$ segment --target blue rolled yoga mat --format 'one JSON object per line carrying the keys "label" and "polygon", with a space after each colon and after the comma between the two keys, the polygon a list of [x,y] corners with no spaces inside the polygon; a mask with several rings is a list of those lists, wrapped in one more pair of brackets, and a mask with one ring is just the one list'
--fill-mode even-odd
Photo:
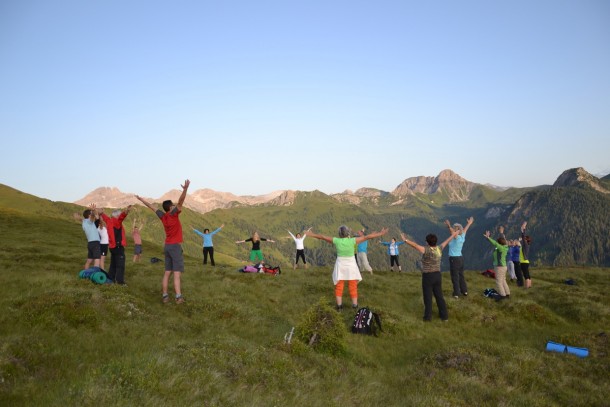
{"label": "blue rolled yoga mat", "polygon": [[561,344],[550,341],[548,341],[546,346],[546,350],[549,351],[562,353],[566,353],[567,352],[566,345]]}
{"label": "blue rolled yoga mat", "polygon": [[569,346],[566,347],[568,353],[573,354],[579,357],[583,358],[588,356],[589,352],[587,348],[581,348]]}
{"label": "blue rolled yoga mat", "polygon": [[588,356],[589,352],[587,348],[583,348],[575,347],[553,342],[552,341],[548,341],[546,346],[546,350],[555,352],[572,354],[577,356],[583,358]]}

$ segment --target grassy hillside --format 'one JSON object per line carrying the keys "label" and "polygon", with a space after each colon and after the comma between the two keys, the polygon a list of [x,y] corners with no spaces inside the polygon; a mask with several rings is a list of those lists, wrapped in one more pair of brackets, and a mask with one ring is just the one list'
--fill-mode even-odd
{"label": "grassy hillside", "polygon": [[[19,207],[5,202],[0,208],[0,235],[4,244],[0,256],[0,281],[4,289],[0,302],[0,406],[131,406],[186,405],[231,406],[310,405],[458,406],[487,405],[522,406],[608,405],[610,365],[608,338],[610,323],[610,283],[605,269],[532,269],[534,286],[531,290],[514,290],[510,300],[498,303],[483,297],[480,292],[494,282],[474,272],[467,272],[471,295],[465,301],[448,299],[449,323],[423,323],[419,274],[379,272],[372,276],[365,274],[359,288],[361,305],[369,305],[381,314],[385,331],[378,337],[355,336],[348,332],[353,312],[337,313],[331,308],[333,297],[329,266],[294,271],[286,267],[280,276],[237,274],[235,263],[202,270],[198,242],[188,243],[183,288],[186,304],[160,303],[160,281],[164,267],[159,264],[127,262],[126,286],[98,286],[77,277],[84,259],[84,234],[70,216],[77,207],[43,200],[33,203],[27,196]],[[145,217],[145,259],[152,255],[161,257],[160,232],[151,212],[141,208],[130,215]],[[239,222],[251,216],[275,216],[273,208],[260,207],[254,215],[245,212],[234,219],[218,237],[218,243],[242,232]],[[588,348],[591,356],[581,359],[572,355],[545,352],[547,340]],[[223,212],[201,216],[185,210],[182,223],[222,224]],[[307,345],[308,328],[315,322],[325,322],[318,332],[334,329],[320,344]],[[296,326],[292,344],[284,344],[284,336]],[[444,294],[449,295],[449,275],[444,274]],[[575,279],[577,286],[563,284],[566,278]]]}

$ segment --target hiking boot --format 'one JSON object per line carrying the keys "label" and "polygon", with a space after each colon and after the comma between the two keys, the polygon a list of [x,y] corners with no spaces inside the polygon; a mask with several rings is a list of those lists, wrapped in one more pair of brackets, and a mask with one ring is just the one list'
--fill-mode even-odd
{"label": "hiking boot", "polygon": [[336,309],[339,313],[340,312],[343,310],[343,306],[341,305],[336,305]]}
{"label": "hiking boot", "polygon": [[162,298],[162,302],[165,304],[169,302],[169,295],[164,295]]}
{"label": "hiking boot", "polygon": [[355,309],[359,308],[358,307],[358,304],[352,304],[352,308]]}
{"label": "hiking boot", "polygon": [[453,298],[455,299],[459,299],[459,296],[458,295],[454,295]]}
{"label": "hiking boot", "polygon": [[176,304],[180,304],[185,302],[185,300],[183,296],[180,296],[175,299]]}

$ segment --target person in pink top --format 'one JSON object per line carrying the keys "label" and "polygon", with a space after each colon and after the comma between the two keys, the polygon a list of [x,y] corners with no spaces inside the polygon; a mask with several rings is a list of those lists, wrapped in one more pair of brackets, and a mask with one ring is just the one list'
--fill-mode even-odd
{"label": "person in pink top", "polygon": [[184,270],[184,261],[181,244],[183,240],[182,227],[179,217],[186,195],[190,182],[187,178],[182,186],[182,192],[176,205],[170,200],[166,200],[162,204],[164,212],[154,207],[138,195],[135,196],[140,201],[157,215],[163,224],[166,236],[164,248],[165,260],[165,271],[162,283],[163,294],[162,299],[163,303],[168,303],[169,299],[168,288],[170,276],[173,272],[174,278],[173,277],[176,304],[180,304],[186,302],[181,292],[181,275]]}
{"label": "person in pink top", "polygon": [[142,250],[142,241],[140,232],[143,228],[144,224],[142,222],[138,228],[136,220],[134,220],[132,231],[132,237],[134,241],[134,251],[133,262],[139,262],[141,258]]}

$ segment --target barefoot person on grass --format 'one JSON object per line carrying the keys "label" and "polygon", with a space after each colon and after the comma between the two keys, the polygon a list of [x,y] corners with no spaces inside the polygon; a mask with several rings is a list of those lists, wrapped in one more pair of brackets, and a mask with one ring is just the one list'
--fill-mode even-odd
{"label": "barefoot person on grass", "polygon": [[133,262],[139,262],[141,258],[142,252],[142,240],[140,232],[141,232],[145,224],[141,223],[138,227],[136,219],[134,219],[132,231],[132,237],[134,241],[134,251]]}

